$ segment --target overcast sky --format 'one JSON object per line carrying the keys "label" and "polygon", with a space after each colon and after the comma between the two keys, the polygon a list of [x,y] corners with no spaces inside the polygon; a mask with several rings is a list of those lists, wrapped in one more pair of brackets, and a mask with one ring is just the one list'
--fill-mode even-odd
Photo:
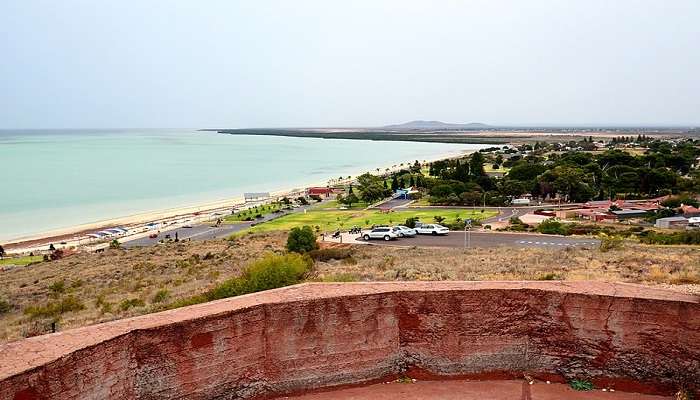
{"label": "overcast sky", "polygon": [[616,0],[412,1],[206,1],[0,0],[0,128],[88,128],[161,127],[165,128],[327,126],[373,126],[419,119],[497,124],[700,124],[700,0],[639,1]]}

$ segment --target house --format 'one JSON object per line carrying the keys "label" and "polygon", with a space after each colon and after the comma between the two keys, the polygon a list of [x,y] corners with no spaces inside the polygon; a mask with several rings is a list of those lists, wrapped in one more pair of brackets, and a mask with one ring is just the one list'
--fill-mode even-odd
{"label": "house", "polygon": [[333,192],[333,190],[329,187],[311,187],[307,189],[307,195],[310,196],[329,197]]}
{"label": "house", "polygon": [[696,217],[700,216],[700,209],[697,208],[693,206],[681,204],[681,211],[684,217],[688,218],[691,217]]}
{"label": "house", "polygon": [[660,218],[655,221],[655,227],[660,228],[683,228],[689,224],[689,219],[681,216],[674,216],[672,217]]}

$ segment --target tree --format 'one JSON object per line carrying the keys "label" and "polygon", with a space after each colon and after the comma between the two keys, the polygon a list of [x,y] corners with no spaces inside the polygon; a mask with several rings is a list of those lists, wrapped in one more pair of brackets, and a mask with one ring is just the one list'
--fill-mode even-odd
{"label": "tree", "polygon": [[416,224],[417,221],[418,223],[418,218],[414,217],[410,217],[406,219],[405,224],[407,227],[411,228],[415,228]]}
{"label": "tree", "polygon": [[473,152],[469,161],[469,171],[470,175],[476,177],[486,175],[484,169],[484,158],[483,154],[479,152]]}
{"label": "tree", "polygon": [[357,203],[359,202],[359,198],[353,193],[349,193],[348,195],[342,198],[342,201],[338,200],[339,202],[348,206],[348,207],[352,207],[352,204]]}
{"label": "tree", "polygon": [[2,245],[0,245],[0,258],[5,256],[6,253]]}
{"label": "tree", "polygon": [[292,228],[288,236],[286,247],[288,251],[302,254],[318,248],[315,235],[312,228],[309,226],[303,226],[302,228],[296,227]]}
{"label": "tree", "polygon": [[366,173],[357,178],[357,185],[360,192],[359,198],[368,203],[373,203],[386,197],[390,192],[385,186],[387,182],[383,179]]}
{"label": "tree", "polygon": [[399,183],[396,175],[394,175],[392,179],[391,186],[392,191],[396,191],[399,187]]}

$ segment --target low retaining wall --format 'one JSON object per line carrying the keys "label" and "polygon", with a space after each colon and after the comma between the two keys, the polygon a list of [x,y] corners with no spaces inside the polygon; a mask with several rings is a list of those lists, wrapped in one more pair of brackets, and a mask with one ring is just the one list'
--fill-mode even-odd
{"label": "low retaining wall", "polygon": [[693,386],[700,382],[700,305],[698,297],[634,285],[585,282],[399,282],[387,283],[305,284],[27,339],[0,346],[0,400],[59,399],[229,399],[261,397],[371,381],[405,373],[434,377],[521,376],[523,372],[548,379],[581,377],[627,389],[668,393],[681,384]]}

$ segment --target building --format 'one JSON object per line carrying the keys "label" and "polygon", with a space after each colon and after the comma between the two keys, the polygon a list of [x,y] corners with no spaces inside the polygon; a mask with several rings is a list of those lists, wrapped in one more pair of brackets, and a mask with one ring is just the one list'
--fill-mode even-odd
{"label": "building", "polygon": [[620,210],[614,210],[610,212],[619,220],[634,218],[642,218],[647,216],[647,211],[639,209],[624,209]]}
{"label": "building", "polygon": [[683,228],[687,226],[690,220],[682,216],[676,216],[672,217],[661,218],[657,219],[655,223],[655,227],[660,228]]}
{"label": "building", "polygon": [[681,209],[683,216],[687,218],[700,216],[700,209],[697,208],[693,206],[687,205],[681,205]]}
{"label": "building", "polygon": [[311,187],[307,189],[307,195],[310,196],[329,197],[333,192],[332,188],[326,187]]}

